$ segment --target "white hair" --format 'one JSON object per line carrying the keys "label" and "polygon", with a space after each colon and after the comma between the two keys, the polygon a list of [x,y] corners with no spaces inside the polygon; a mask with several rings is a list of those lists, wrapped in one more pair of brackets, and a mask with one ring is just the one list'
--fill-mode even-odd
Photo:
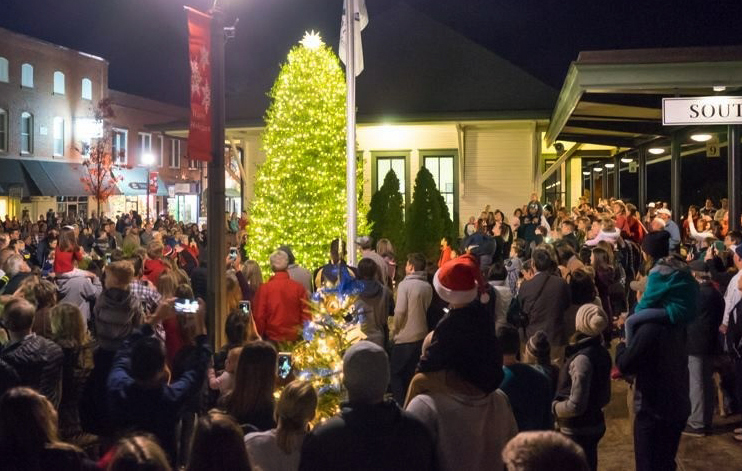
{"label": "white hair", "polygon": [[287,253],[281,250],[276,250],[270,257],[270,262],[271,268],[273,272],[279,272],[284,271],[288,268],[289,262],[289,258]]}
{"label": "white hair", "polygon": [[17,254],[13,254],[6,260],[5,265],[5,270],[4,270],[7,274],[11,278],[22,271],[23,265],[26,263],[21,255]]}

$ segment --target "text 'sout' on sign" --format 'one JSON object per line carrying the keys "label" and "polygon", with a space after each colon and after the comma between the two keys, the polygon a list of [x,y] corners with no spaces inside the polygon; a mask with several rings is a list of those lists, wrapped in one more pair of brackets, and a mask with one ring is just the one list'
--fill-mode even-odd
{"label": "text 'sout' on sign", "polygon": [[742,97],[718,96],[704,97],[663,98],[662,106],[663,118],[663,125],[719,125],[742,124]]}

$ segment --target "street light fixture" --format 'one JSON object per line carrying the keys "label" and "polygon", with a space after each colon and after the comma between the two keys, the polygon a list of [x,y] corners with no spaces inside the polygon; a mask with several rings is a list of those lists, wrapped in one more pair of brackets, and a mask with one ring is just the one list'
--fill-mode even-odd
{"label": "street light fixture", "polygon": [[145,228],[150,219],[150,171],[151,167],[155,164],[155,157],[153,153],[149,152],[142,154],[141,159],[143,165],[147,169],[146,188],[146,219]]}

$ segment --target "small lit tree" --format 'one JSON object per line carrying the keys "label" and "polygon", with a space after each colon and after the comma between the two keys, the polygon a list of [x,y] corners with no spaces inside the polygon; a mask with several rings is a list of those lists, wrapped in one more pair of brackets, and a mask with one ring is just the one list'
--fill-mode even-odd
{"label": "small lit tree", "polygon": [[112,171],[114,167],[114,160],[112,154],[112,132],[110,120],[114,117],[110,99],[102,99],[94,111],[95,120],[101,130],[100,135],[91,142],[83,144],[83,148],[77,150],[83,157],[83,164],[87,171],[80,179],[86,192],[96,199],[97,211],[97,218],[101,216],[100,208],[102,203],[106,202],[114,193],[121,178],[114,176]]}
{"label": "small lit tree", "polygon": [[398,258],[403,256],[405,251],[405,241],[404,208],[403,197],[399,189],[400,182],[394,171],[390,169],[385,177],[382,185],[371,198],[370,209],[367,215],[368,222],[371,227],[371,237],[377,241],[382,238],[388,238],[395,249]]}
{"label": "small lit tree", "polygon": [[438,259],[440,241],[444,237],[451,237],[453,233],[453,224],[445,200],[437,188],[432,175],[427,168],[422,167],[416,176],[413,193],[413,200],[408,211],[407,230],[407,247],[410,252],[420,252],[430,259]]}

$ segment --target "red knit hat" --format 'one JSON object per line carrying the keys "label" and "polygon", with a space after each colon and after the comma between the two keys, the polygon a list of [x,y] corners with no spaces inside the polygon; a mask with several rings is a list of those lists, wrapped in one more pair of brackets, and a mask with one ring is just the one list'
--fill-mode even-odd
{"label": "red knit hat", "polygon": [[451,304],[467,304],[473,301],[479,292],[481,302],[486,304],[489,300],[489,296],[487,293],[487,284],[484,279],[478,265],[477,259],[472,254],[465,254],[447,262],[437,271],[434,277],[433,282],[436,291],[443,300]]}

